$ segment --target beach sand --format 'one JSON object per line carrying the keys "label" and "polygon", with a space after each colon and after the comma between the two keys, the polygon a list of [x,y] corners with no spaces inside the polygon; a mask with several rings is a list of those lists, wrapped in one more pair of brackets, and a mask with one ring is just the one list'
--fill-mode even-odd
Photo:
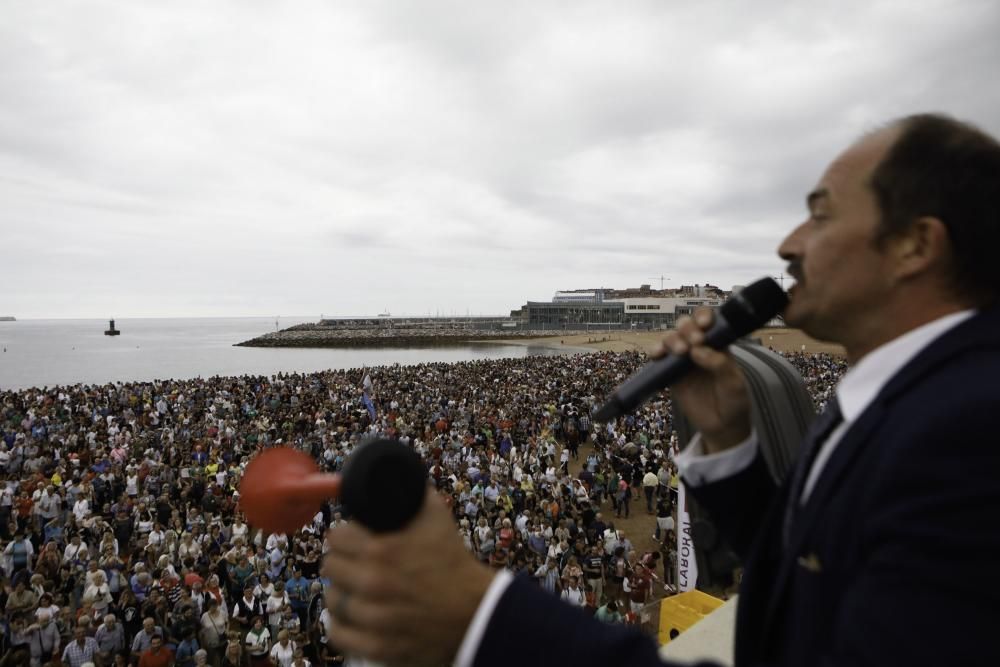
{"label": "beach sand", "polygon": [[[507,339],[487,341],[512,345],[527,345],[554,348],[571,348],[618,352],[633,350],[648,351],[662,339],[665,331],[648,331],[630,332],[602,332],[533,338]],[[839,345],[821,342],[811,338],[799,330],[786,328],[760,329],[751,336],[760,339],[763,344],[781,352],[831,353],[843,356],[845,350]]]}

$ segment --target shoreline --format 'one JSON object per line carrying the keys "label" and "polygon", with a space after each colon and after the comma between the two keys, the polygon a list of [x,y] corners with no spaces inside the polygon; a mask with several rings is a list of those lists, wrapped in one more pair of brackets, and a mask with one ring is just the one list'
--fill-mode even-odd
{"label": "shoreline", "polygon": [[[480,341],[485,343],[532,346],[554,349],[576,349],[593,352],[599,351],[616,352],[640,351],[648,354],[664,337],[668,331],[640,331],[612,332],[599,335],[592,333],[568,333],[564,335],[514,339],[495,339]],[[840,356],[846,356],[842,346],[813,339],[798,329],[784,328],[754,330],[750,337],[759,339],[763,345],[783,353],[804,352],[813,354],[824,353]]]}
{"label": "shoreline", "polygon": [[[395,348],[418,347],[456,347],[468,345],[510,345],[576,352],[643,352],[647,354],[659,344],[666,334],[667,330],[619,331],[488,331],[461,329],[431,329],[424,327],[401,329],[339,329],[309,325],[299,325],[277,332],[273,332],[234,344],[235,347],[292,348]],[[755,330],[749,337],[759,340],[762,345],[783,353],[825,353],[845,357],[845,352],[841,346],[816,340],[797,329],[785,328],[768,328]]]}

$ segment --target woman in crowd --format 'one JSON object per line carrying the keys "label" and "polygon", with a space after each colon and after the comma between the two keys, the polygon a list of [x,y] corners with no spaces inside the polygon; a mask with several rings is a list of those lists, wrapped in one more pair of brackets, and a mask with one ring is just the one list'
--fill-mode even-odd
{"label": "woman in crowd", "polygon": [[271,663],[275,667],[290,667],[297,647],[294,642],[290,641],[289,631],[285,630],[280,630],[277,634],[277,640],[271,649],[269,655]]}
{"label": "woman in crowd", "polygon": [[200,617],[200,644],[208,653],[210,662],[214,665],[218,665],[221,657],[221,650],[225,643],[228,633],[229,616],[224,608],[220,606],[215,597],[208,597],[206,610]]}
{"label": "woman in crowd", "polygon": [[249,655],[251,667],[269,667],[269,657],[271,646],[271,635],[269,630],[265,625],[263,617],[258,616],[253,620],[251,628],[246,634],[244,638],[244,644]]}

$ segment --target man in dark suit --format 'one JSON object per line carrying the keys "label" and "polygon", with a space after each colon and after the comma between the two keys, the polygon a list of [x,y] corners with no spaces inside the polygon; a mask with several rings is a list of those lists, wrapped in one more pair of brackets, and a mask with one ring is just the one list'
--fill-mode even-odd
{"label": "man in dark suit", "polygon": [[[677,461],[685,480],[745,561],[737,621],[736,665],[1000,665],[1000,645],[992,634],[1000,622],[1000,596],[989,579],[1000,557],[1000,455],[994,422],[1000,408],[1000,264],[991,255],[1000,244],[1000,144],[974,128],[937,115],[904,118],[860,140],[832,163],[808,198],[809,217],[778,248],[797,284],[791,289],[785,320],[818,338],[842,343],[853,366],[806,437],[796,470],[778,487],[764,468],[752,430],[745,380],[729,354],[702,345],[712,314],[702,311],[667,337],[660,353],[690,354],[698,369],[672,388],[699,434]],[[350,651],[385,660],[452,661],[462,665],[541,664],[598,665],[659,664],[654,645],[630,631],[596,624],[526,581],[480,569],[465,553],[441,501],[430,493],[422,511],[406,531],[377,537],[356,526],[332,534],[327,564],[334,637]]]}
{"label": "man in dark suit", "polygon": [[[1000,148],[993,140],[949,119],[918,115],[866,137],[834,162],[808,198],[810,215],[778,248],[796,282],[784,319],[816,337],[843,343],[852,366],[804,443],[798,466],[780,489],[774,485],[752,443],[740,376],[726,354],[698,348],[695,359],[708,372],[691,378],[674,392],[701,431],[701,437],[678,461],[697,498],[706,505],[744,561],[745,573],[737,619],[737,665],[1000,664],[1000,646],[990,639],[1000,615],[1000,596],[989,582],[990,563],[1000,558],[1000,453],[993,416],[1000,407],[1000,271],[983,244],[1000,241]],[[699,344],[703,322],[688,322],[665,344],[681,354]]]}

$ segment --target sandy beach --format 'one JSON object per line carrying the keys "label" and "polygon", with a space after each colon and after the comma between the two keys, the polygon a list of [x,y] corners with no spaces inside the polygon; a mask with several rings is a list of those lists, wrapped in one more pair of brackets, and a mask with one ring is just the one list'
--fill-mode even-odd
{"label": "sandy beach", "polygon": [[[616,332],[573,334],[562,336],[554,336],[486,341],[509,344],[539,346],[555,348],[574,348],[618,352],[633,350],[648,351],[663,338],[664,331],[642,331],[640,332]],[[844,351],[841,346],[815,340],[797,329],[775,328],[755,331],[753,337],[760,339],[763,344],[781,352],[829,353],[843,356]]]}

